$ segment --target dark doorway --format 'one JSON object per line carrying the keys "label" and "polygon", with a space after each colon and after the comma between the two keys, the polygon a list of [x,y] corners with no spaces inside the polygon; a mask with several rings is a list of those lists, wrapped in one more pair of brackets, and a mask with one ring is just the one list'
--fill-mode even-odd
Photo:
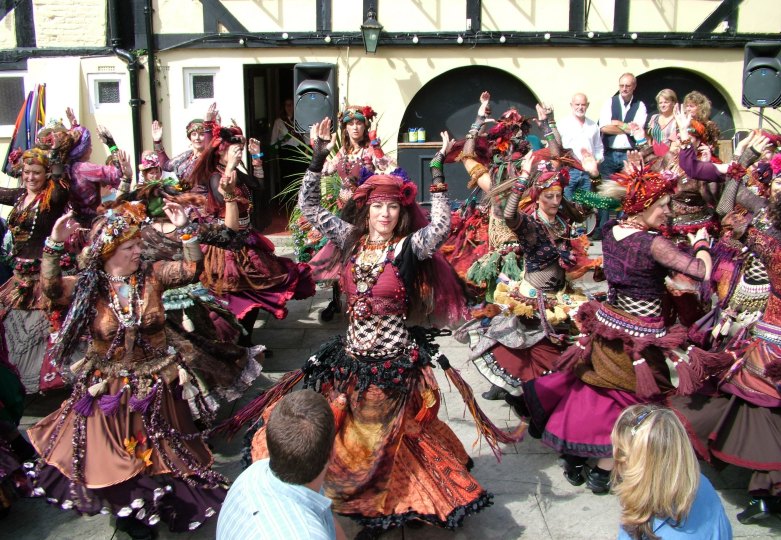
{"label": "dark doorway", "polygon": [[[512,74],[496,68],[485,66],[468,66],[451,70],[432,79],[417,92],[406,109],[398,133],[399,148],[398,155],[399,166],[405,169],[412,178],[419,181],[418,193],[421,200],[428,200],[430,176],[427,166],[439,147],[439,133],[446,129],[455,138],[463,138],[474,120],[478,109],[480,93],[487,90],[491,93],[492,116],[497,117],[513,106],[524,116],[536,117],[535,106],[537,99],[528,86]],[[470,194],[466,186],[468,180],[466,172],[460,163],[446,164],[444,171],[449,187],[449,196],[454,199],[466,199]],[[411,128],[425,128],[428,143],[404,143],[404,135]],[[540,134],[534,127],[532,134]]]}
{"label": "dark doorway", "polygon": [[264,179],[263,200],[255,202],[263,216],[261,221],[266,224],[263,233],[270,234],[286,232],[289,213],[289,209],[285,201],[278,197],[282,186],[276,152],[271,144],[271,133],[273,124],[280,112],[280,108],[285,98],[293,96],[293,64],[260,65],[244,65],[245,109],[247,132],[247,138],[258,138],[264,153]]}
{"label": "dark doorway", "polygon": [[721,132],[720,139],[731,139],[735,133],[735,124],[727,100],[715,86],[706,78],[692,71],[679,68],[661,68],[637,75],[637,89],[634,94],[646,104],[649,117],[657,113],[656,96],[659,91],[665,88],[669,88],[676,92],[679,104],[689,92],[696,90],[708,97],[712,104],[711,120],[717,124]]}

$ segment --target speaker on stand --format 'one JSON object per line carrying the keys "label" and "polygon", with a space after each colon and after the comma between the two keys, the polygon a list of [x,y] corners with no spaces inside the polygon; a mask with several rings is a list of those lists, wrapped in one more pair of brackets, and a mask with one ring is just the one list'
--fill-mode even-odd
{"label": "speaker on stand", "polygon": [[758,41],[747,43],[744,50],[744,62],[742,100],[743,105],[749,108],[754,107],[759,107],[759,128],[762,129],[764,111],[766,107],[777,108],[781,103],[781,41]]}
{"label": "speaker on stand", "polygon": [[308,137],[310,126],[330,116],[333,126],[337,126],[338,104],[338,95],[336,80],[336,65],[327,63],[299,63],[294,66],[294,86],[295,90],[294,103],[294,122],[296,131],[304,134]]}

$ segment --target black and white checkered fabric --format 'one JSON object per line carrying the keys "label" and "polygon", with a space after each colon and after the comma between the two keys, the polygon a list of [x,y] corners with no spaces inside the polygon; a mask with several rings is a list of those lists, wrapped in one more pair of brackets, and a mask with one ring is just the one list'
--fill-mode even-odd
{"label": "black and white checkered fabric", "polygon": [[623,310],[632,315],[640,317],[657,317],[662,315],[662,304],[660,299],[649,300],[643,299],[634,299],[627,296],[617,295],[615,303],[616,307]]}
{"label": "black and white checkered fabric", "polygon": [[766,269],[763,263],[752,253],[748,255],[744,269],[743,279],[746,283],[754,285],[765,284],[769,283],[769,277]]}
{"label": "black and white checkered fabric", "polygon": [[394,315],[373,315],[366,319],[353,319],[348,329],[346,349],[352,354],[360,356],[368,356],[376,358],[386,358],[398,356],[410,342],[410,338],[402,316]]}

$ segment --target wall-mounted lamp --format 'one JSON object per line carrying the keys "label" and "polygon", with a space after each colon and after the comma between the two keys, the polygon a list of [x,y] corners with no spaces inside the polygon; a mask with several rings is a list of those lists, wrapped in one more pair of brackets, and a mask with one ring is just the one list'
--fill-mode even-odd
{"label": "wall-mounted lamp", "polygon": [[376,53],[382,28],[383,28],[376,18],[376,14],[374,6],[370,5],[366,15],[366,18],[361,26],[361,32],[363,36],[364,45],[366,53]]}

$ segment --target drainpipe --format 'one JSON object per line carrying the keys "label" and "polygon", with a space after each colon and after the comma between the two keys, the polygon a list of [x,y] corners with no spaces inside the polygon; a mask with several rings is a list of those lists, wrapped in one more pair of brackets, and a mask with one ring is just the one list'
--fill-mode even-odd
{"label": "drainpipe", "polygon": [[129,76],[131,117],[132,119],[133,141],[134,148],[133,155],[135,167],[134,171],[138,172],[138,168],[140,157],[140,153],[143,148],[143,144],[141,132],[140,107],[144,102],[139,96],[138,77],[138,72],[141,67],[139,60],[134,54],[125,49],[121,48],[122,41],[119,35],[119,28],[117,0],[108,0],[108,18],[110,37],[110,45],[115,55],[126,62]]}
{"label": "drainpipe", "polygon": [[145,20],[144,30],[146,39],[146,44],[148,59],[149,83],[150,108],[152,120],[159,120],[158,115],[157,87],[156,72],[156,58],[154,48],[153,17],[152,0],[146,0],[144,8]]}

